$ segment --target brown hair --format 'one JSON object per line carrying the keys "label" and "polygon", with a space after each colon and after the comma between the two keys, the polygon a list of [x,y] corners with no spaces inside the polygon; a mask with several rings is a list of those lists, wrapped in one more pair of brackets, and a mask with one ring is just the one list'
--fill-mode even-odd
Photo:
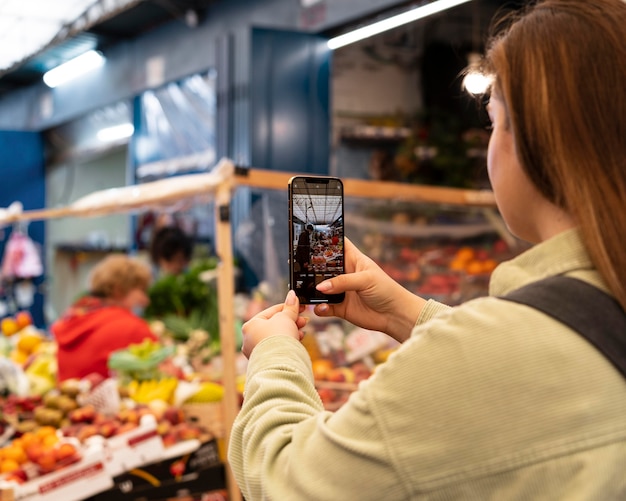
{"label": "brown hair", "polygon": [[105,258],[92,269],[89,279],[89,286],[91,294],[105,298],[118,298],[125,295],[133,289],[138,288],[146,291],[150,285],[151,279],[151,272],[148,265],[134,258],[121,254],[113,254]]}
{"label": "brown hair", "polygon": [[495,90],[505,102],[518,157],[528,176],[544,196],[570,213],[579,225],[584,242],[594,264],[621,305],[626,308],[626,253],[623,248],[626,214],[624,207],[626,198],[626,4],[622,0],[542,0],[529,7],[503,32],[493,38],[486,56],[487,69],[493,73]]}

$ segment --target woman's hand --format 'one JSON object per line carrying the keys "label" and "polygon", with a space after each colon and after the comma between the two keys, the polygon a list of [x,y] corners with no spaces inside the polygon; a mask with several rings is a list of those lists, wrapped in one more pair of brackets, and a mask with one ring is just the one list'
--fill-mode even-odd
{"label": "woman's hand", "polygon": [[243,336],[243,343],[242,352],[248,359],[253,350],[259,342],[268,337],[277,336],[288,336],[298,340],[302,340],[303,334],[301,330],[306,324],[306,318],[299,315],[305,309],[299,305],[298,298],[294,292],[290,290],[287,295],[286,300],[284,304],[278,304],[264,310],[253,317],[245,323],[242,328]]}
{"label": "woman's hand", "polygon": [[361,252],[346,237],[344,252],[345,274],[317,284],[317,289],[326,294],[336,294],[345,292],[345,300],[339,304],[320,304],[315,306],[314,311],[320,317],[334,316],[343,318],[356,325],[368,329],[386,333],[401,343],[408,338],[422,308],[426,301],[408,291],[390,277],[373,261]]}

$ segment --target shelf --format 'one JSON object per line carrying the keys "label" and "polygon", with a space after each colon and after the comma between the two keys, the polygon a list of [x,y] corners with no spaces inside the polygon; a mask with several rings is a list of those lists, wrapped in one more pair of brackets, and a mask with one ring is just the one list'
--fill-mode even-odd
{"label": "shelf", "polygon": [[358,228],[364,230],[376,231],[378,233],[390,236],[397,236],[423,238],[438,237],[449,237],[459,239],[469,238],[486,234],[491,234],[496,233],[496,229],[491,222],[467,224],[441,224],[437,225],[427,224],[422,225],[398,223],[381,220],[376,220],[356,214],[350,214],[350,218],[346,220],[346,225]]}
{"label": "shelf", "polygon": [[342,140],[350,141],[385,142],[391,141],[396,142],[402,141],[411,136],[412,132],[410,128],[386,126],[378,126],[359,125],[355,126],[350,126],[342,128],[340,132],[340,136]]}
{"label": "shelf", "polygon": [[55,246],[57,252],[72,253],[98,253],[102,254],[115,253],[129,253],[129,248],[125,246],[97,246],[84,243],[63,243]]}

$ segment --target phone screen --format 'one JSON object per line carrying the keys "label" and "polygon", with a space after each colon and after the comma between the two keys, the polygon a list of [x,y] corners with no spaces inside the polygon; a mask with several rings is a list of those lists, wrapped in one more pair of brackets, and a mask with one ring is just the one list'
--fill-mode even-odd
{"label": "phone screen", "polygon": [[330,303],[338,303],[344,300],[344,294],[326,295],[316,290],[316,285],[325,280],[344,273],[344,206],[343,185],[340,179],[331,177],[319,177],[295,176],[289,182],[290,256],[290,286],[296,292],[301,304]]}

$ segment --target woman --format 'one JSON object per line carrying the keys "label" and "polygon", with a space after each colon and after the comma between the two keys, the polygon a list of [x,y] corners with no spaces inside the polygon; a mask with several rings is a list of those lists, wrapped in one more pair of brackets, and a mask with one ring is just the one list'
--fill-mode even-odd
{"label": "woman", "polygon": [[229,460],[246,499],[404,500],[408,499],[531,500],[626,500],[626,381],[604,356],[571,329],[539,311],[497,297],[552,275],[570,275],[609,292],[626,308],[626,254],[623,249],[626,185],[626,4],[621,0],[544,0],[529,9],[490,44],[484,65],[494,78],[489,106],[493,129],[488,151],[488,171],[499,208],[512,233],[537,245],[493,271],[489,297],[476,299],[454,308],[418,298],[398,285],[346,240],[346,274],[317,285],[325,293],[347,292],[343,304],[315,306],[318,316],[336,315],[363,327],[382,331],[404,344],[351,397],[337,413],[325,412],[314,388],[310,361],[299,341],[304,323],[297,300],[291,290],[284,304],[269,308],[244,325],[244,351],[249,357],[245,399],[230,436]]}
{"label": "woman", "polygon": [[76,301],[57,322],[50,327],[57,342],[58,379],[81,378],[91,373],[97,373],[105,377],[109,377],[108,358],[113,351],[125,348],[129,345],[141,343],[145,339],[157,340],[146,322],[136,314],[148,305],[147,290],[151,280],[151,272],[149,266],[138,260],[121,254],[115,254],[107,257],[95,266],[89,278],[89,293]]}
{"label": "woman", "polygon": [[191,260],[193,252],[193,239],[177,226],[167,226],[157,229],[150,243],[150,255],[152,262],[161,275],[178,275],[184,272],[188,266]]}

